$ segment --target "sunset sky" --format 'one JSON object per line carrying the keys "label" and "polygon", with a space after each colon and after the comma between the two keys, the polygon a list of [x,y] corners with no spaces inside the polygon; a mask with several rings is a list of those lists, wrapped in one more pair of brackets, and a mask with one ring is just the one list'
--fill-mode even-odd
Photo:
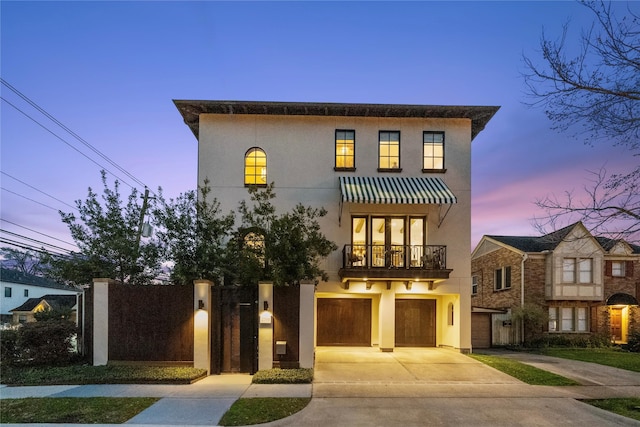
{"label": "sunset sky", "polygon": [[[473,178],[472,245],[484,234],[535,235],[530,219],[540,214],[533,202],[549,194],[581,189],[592,171],[604,166],[609,172],[622,171],[636,161],[623,150],[611,148],[605,143],[591,147],[552,130],[542,110],[526,107],[523,54],[540,64],[539,44],[542,32],[552,40],[560,36],[563,24],[569,23],[570,48],[593,19],[591,11],[575,2],[218,2],[212,1],[184,2],[36,2],[0,2],[1,28],[1,212],[1,229],[70,250],[71,239],[56,210],[71,211],[75,200],[86,198],[88,186],[101,190],[99,170],[108,169],[123,183],[122,192],[128,196],[131,186],[161,188],[169,198],[196,187],[197,143],[171,100],[186,99],[502,106],[472,144]],[[623,14],[627,5],[638,12],[640,3],[616,2],[613,6]],[[17,239],[12,233],[0,236]]]}

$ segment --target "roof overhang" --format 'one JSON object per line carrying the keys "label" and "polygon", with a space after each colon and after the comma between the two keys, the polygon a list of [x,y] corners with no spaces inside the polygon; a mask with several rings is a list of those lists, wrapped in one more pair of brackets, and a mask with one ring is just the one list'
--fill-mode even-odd
{"label": "roof overhang", "polygon": [[278,102],[244,101],[188,100],[175,100],[173,101],[183,118],[195,136],[199,140],[199,114],[220,114],[229,115],[233,114],[319,116],[414,118],[465,118],[471,120],[471,140],[481,132],[500,107],[496,106],[450,106],[428,105],[384,104],[324,103],[310,102]]}

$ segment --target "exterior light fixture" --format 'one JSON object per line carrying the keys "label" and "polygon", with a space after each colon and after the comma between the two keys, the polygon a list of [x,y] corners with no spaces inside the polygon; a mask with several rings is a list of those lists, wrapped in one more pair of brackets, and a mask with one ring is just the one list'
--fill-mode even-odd
{"label": "exterior light fixture", "polygon": [[271,324],[272,314],[269,310],[269,305],[267,300],[266,300],[264,301],[263,302],[263,311],[261,312],[259,316],[260,324]]}
{"label": "exterior light fixture", "polygon": [[205,309],[205,305],[203,300],[201,299],[199,300],[198,301],[198,308],[199,310],[203,310]]}

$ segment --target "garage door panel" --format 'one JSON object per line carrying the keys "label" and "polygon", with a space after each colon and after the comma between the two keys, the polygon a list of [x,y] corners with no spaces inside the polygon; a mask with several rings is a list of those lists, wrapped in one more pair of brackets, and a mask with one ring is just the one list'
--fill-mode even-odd
{"label": "garage door panel", "polygon": [[471,320],[471,334],[472,348],[487,348],[491,347],[491,315],[484,313],[472,313]]}
{"label": "garage door panel", "polygon": [[436,336],[435,319],[436,301],[432,299],[397,299],[395,310],[395,345],[399,347],[432,347],[436,345]]}
{"label": "garage door panel", "polygon": [[322,298],[317,300],[317,345],[324,346],[371,346],[371,299]]}

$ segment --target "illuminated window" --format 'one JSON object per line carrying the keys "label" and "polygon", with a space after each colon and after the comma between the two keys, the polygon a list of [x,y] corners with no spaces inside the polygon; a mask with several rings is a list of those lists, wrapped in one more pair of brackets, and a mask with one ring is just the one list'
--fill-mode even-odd
{"label": "illuminated window", "polygon": [[444,132],[435,132],[425,131],[423,134],[423,171],[444,170]]}
{"label": "illuminated window", "polygon": [[335,169],[345,170],[343,169],[355,170],[355,131],[351,130],[336,130],[335,135],[335,148],[336,152],[335,165]]}
{"label": "illuminated window", "polygon": [[400,171],[400,131],[379,131],[379,169],[386,170],[395,170]]}
{"label": "illuminated window", "polygon": [[245,153],[244,172],[244,185],[257,185],[266,186],[267,182],[267,167],[266,154],[261,148],[252,148]]}

